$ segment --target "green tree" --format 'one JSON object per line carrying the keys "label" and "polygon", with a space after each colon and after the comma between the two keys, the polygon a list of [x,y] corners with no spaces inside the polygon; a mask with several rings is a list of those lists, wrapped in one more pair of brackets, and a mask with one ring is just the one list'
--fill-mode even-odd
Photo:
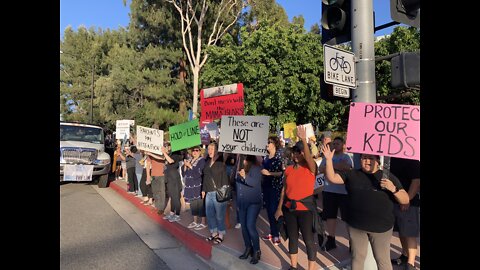
{"label": "green tree", "polygon": [[117,31],[97,32],[80,28],[77,32],[67,29],[60,47],[63,52],[60,64],[60,89],[61,107],[67,120],[88,121],[92,79],[92,66],[95,90],[94,100],[94,122],[113,128],[117,119],[135,119],[137,124],[149,126],[155,123],[164,129],[171,125],[187,120],[186,102],[191,96],[178,76],[178,60],[181,56],[181,51],[154,45],[149,45],[140,50],[128,42],[132,40],[124,28]]}
{"label": "green tree", "polygon": [[[132,41],[136,48],[143,50],[149,45],[161,45],[165,47],[182,48],[182,36],[180,31],[178,31],[178,26],[180,23],[180,18],[174,6],[168,3],[164,0],[132,0],[130,7],[130,22],[128,27]],[[126,0],[124,0],[124,5],[126,5]]]}
{"label": "green tree", "polygon": [[[391,89],[391,66],[390,61],[380,61],[375,64],[377,96],[378,102],[384,102],[394,104],[413,104],[418,105],[420,104],[419,91],[411,88],[405,89]],[[415,52],[420,50],[420,30],[413,27],[396,27],[390,36],[388,36],[380,40],[375,43],[375,53],[376,57],[392,54],[399,52]]]}
{"label": "green tree", "polygon": [[310,29],[310,33],[321,35],[321,28],[318,23],[316,23],[312,25]]}
{"label": "green tree", "polygon": [[192,110],[195,118],[197,117],[198,107],[198,97],[200,73],[209,56],[206,48],[217,45],[216,44],[236,22],[244,6],[242,0],[205,0],[192,2],[192,0],[165,0],[174,6],[180,17],[180,24],[178,28],[181,31],[183,48],[188,60],[189,66],[192,72],[193,78],[193,95]]}
{"label": "green tree", "polygon": [[[241,33],[242,45],[236,46],[212,47],[209,52],[211,56],[202,74],[202,84],[207,85],[222,85],[237,82],[243,82],[245,91],[245,115],[267,115],[271,117],[270,124],[273,130],[284,123],[294,121],[298,123],[305,123],[312,122],[321,129],[337,129],[341,128],[345,114],[345,106],[340,102],[330,103],[320,99],[320,75],[323,71],[323,51],[319,35],[308,33],[302,28],[300,29],[294,24],[286,26],[276,25],[270,26],[267,22],[263,22],[255,32],[249,32],[247,28],[243,27]],[[225,44],[231,44],[232,37],[226,36],[224,40]]]}
{"label": "green tree", "polygon": [[95,77],[99,60],[97,53],[99,48],[97,43],[98,39],[97,34],[92,27],[88,30],[84,27],[80,27],[76,33],[69,26],[64,33],[64,40],[60,45],[61,50],[60,75],[60,100],[62,101],[61,110],[66,120],[72,120],[85,122],[89,122],[92,82],[92,73]]}
{"label": "green tree", "polygon": [[256,29],[260,23],[266,23],[270,25],[278,24],[284,26],[289,25],[288,17],[283,7],[274,0],[247,0],[248,6],[247,11],[242,14],[242,20],[241,26],[246,26],[248,31],[252,31]]}

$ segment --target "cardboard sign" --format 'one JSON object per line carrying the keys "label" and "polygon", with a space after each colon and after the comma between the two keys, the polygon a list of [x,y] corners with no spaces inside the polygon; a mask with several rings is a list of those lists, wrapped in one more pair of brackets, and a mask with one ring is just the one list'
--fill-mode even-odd
{"label": "cardboard sign", "polygon": [[194,119],[194,120],[181,124],[175,126],[171,126],[169,129],[170,140],[171,146],[171,150],[174,151],[185,149],[190,147],[197,146],[201,144],[200,134],[199,123],[198,119]]}
{"label": "cardboard sign", "polygon": [[154,129],[141,126],[137,126],[136,130],[137,138],[137,147],[138,149],[162,155],[163,154],[161,150],[164,140],[164,131],[162,130]]}
{"label": "cardboard sign", "polygon": [[363,103],[351,103],[350,106],[346,146],[348,152],[369,154],[402,158],[420,160],[420,107],[411,105],[387,104]]}
{"label": "cardboard sign", "polygon": [[311,141],[312,139],[314,140],[316,139],[315,136],[312,124],[310,123],[306,123],[308,124],[304,124],[301,126],[305,127],[306,131],[306,133],[307,143]]}
{"label": "cardboard sign", "polygon": [[63,181],[91,181],[93,172],[94,165],[87,165],[81,164],[75,165],[69,164],[65,164],[64,167],[64,174]]}
{"label": "cardboard sign", "polygon": [[292,123],[284,123],[283,128],[284,126],[284,138],[289,139],[287,138],[296,139],[297,135],[296,134],[296,123],[294,122],[290,122]]}
{"label": "cardboard sign", "polygon": [[135,122],[134,120],[117,120],[116,123],[116,138],[119,139],[129,139],[130,133],[130,126],[133,126]]}
{"label": "cardboard sign", "polygon": [[224,95],[235,94],[238,92],[238,88],[237,90],[238,85],[236,84],[229,84],[231,85],[227,85],[214,87],[203,89],[204,98],[209,98],[216,97]]}
{"label": "cardboard sign", "polygon": [[[200,93],[201,112],[200,123],[200,128],[216,119],[220,119],[224,115],[244,115],[244,103],[243,84],[241,83],[205,89],[202,89]],[[236,91],[231,90],[233,87]]]}
{"label": "cardboard sign", "polygon": [[269,116],[222,116],[221,125],[222,129],[219,142],[219,152],[223,152],[243,154],[259,155],[262,156],[267,154],[267,146],[269,131]]}

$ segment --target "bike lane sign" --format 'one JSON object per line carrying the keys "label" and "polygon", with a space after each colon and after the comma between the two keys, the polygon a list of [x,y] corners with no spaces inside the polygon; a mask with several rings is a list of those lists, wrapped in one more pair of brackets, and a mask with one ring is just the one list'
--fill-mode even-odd
{"label": "bike lane sign", "polygon": [[354,53],[346,51],[325,44],[323,45],[324,51],[324,79],[326,83],[335,84],[355,89],[356,87],[356,79]]}

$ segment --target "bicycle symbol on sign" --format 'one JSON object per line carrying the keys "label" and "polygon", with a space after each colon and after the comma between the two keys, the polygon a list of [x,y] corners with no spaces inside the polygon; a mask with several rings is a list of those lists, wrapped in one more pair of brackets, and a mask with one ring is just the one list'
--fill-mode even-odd
{"label": "bicycle symbol on sign", "polygon": [[335,58],[331,58],[329,62],[330,68],[334,71],[335,71],[340,67],[342,71],[348,74],[351,72],[351,67],[350,63],[344,60],[345,56],[338,56],[338,51]]}

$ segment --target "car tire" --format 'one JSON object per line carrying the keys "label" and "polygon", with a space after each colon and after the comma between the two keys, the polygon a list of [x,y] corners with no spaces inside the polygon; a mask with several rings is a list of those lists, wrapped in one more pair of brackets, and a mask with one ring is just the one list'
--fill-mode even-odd
{"label": "car tire", "polygon": [[99,177],[98,186],[100,188],[107,188],[109,183],[108,178],[108,174],[104,174],[106,175],[102,175]]}

